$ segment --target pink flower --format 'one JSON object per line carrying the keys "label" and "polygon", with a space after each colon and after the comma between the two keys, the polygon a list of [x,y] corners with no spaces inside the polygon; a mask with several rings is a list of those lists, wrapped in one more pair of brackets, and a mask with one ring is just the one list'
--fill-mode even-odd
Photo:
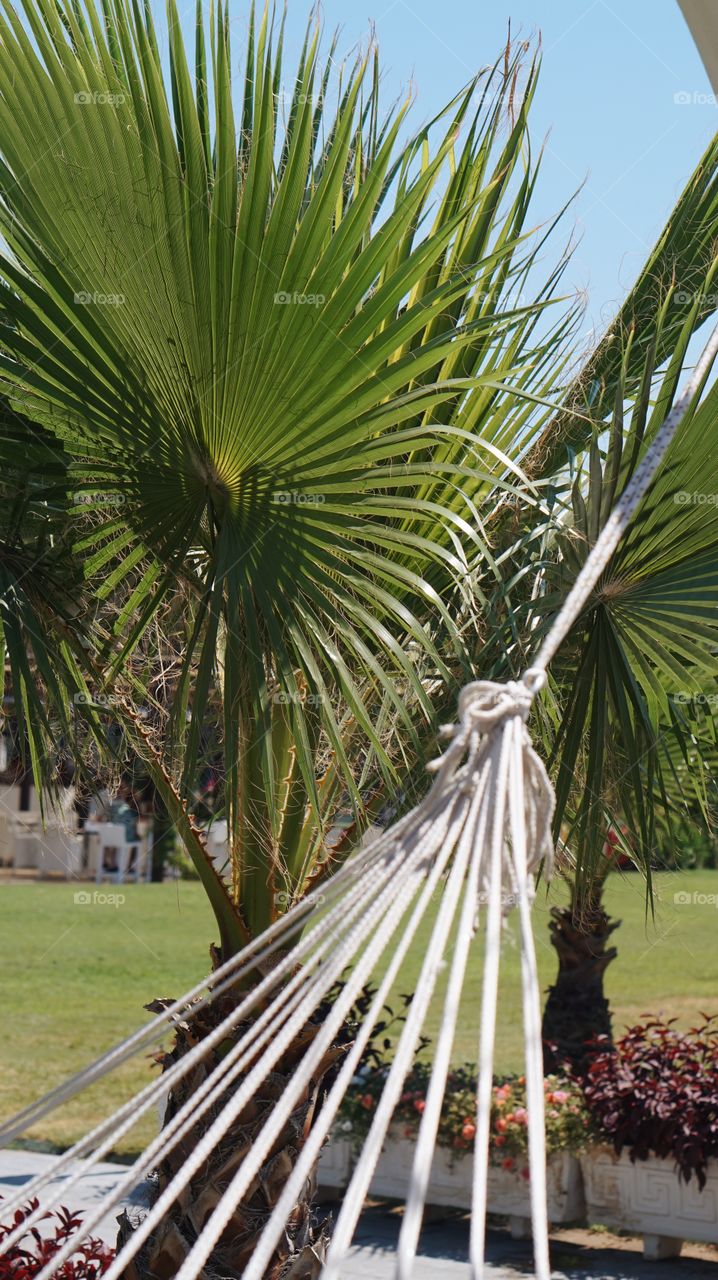
{"label": "pink flower", "polygon": [[425,1109],[425,1101],[421,1099],[416,1099],[414,1102],[414,1106],[417,1112],[422,1113]]}
{"label": "pink flower", "polygon": [[514,1114],[514,1118],[518,1123],[526,1125],[528,1121],[528,1114],[525,1108],[517,1108]]}
{"label": "pink flower", "polygon": [[474,1124],[470,1122],[465,1122],[461,1131],[462,1137],[468,1141],[472,1140],[475,1136],[476,1128]]}
{"label": "pink flower", "polygon": [[562,1104],[568,1101],[569,1097],[569,1093],[566,1090],[554,1090],[552,1099],[555,1103]]}

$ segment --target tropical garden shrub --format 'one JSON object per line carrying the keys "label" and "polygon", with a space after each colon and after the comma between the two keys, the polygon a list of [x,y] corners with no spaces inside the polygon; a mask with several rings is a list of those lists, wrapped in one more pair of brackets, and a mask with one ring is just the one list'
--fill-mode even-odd
{"label": "tropical garden shrub", "polygon": [[675,1161],[681,1177],[688,1182],[695,1175],[700,1188],[705,1185],[707,1161],[718,1156],[718,1016],[714,1015],[688,1031],[679,1031],[674,1022],[652,1018],[629,1029],[612,1048],[599,1049],[590,1064],[584,1084],[586,1101],[600,1136],[611,1142],[618,1153],[626,1148],[632,1160],[645,1160],[650,1154]]}
{"label": "tropical garden shrub", "polygon": [[[29,1228],[25,1236],[0,1257],[0,1280],[34,1280],[81,1225],[82,1215],[61,1207],[43,1215],[43,1221],[49,1224],[50,1230],[41,1230],[36,1227]],[[97,1238],[89,1238],[78,1245],[76,1257],[70,1259],[56,1272],[57,1280],[96,1280],[106,1272],[114,1256],[114,1251]],[[4,1223],[0,1220],[0,1245],[39,1206],[36,1199],[31,1201],[22,1209],[16,1210],[11,1221]]]}
{"label": "tropical garden shrub", "polygon": [[[714,869],[718,868],[718,841],[714,830],[705,830],[696,813],[692,821],[679,824],[677,829],[664,837],[659,843],[656,855],[656,865],[662,869],[673,870]],[[715,813],[715,803],[713,799],[712,808]]]}
{"label": "tropical garden shrub", "polygon": [[195,881],[200,879],[195,866],[183,846],[175,845],[172,849],[166,856],[166,862],[178,875],[180,879],[188,881]]}

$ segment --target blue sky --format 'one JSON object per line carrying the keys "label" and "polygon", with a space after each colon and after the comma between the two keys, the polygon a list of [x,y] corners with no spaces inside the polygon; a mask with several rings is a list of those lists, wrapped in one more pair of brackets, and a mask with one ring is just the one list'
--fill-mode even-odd
{"label": "blue sky", "polygon": [[[604,327],[644,260],[677,196],[718,125],[718,113],[700,58],[675,0],[518,0],[331,0],[324,0],[322,11],[327,29],[342,26],[341,47],[349,51],[375,23],[388,100],[413,81],[417,96],[414,121],[429,117],[480,67],[493,61],[505,40],[509,18],[515,35],[542,35],[544,54],[541,82],[533,114],[534,139],[549,139],[535,207],[537,219],[548,217],[586,180],[569,217],[580,240],[568,277],[571,286],[588,289],[589,303],[585,329]],[[288,0],[288,53],[298,51],[308,12],[308,0]],[[246,4],[232,5],[234,21],[245,30]]]}

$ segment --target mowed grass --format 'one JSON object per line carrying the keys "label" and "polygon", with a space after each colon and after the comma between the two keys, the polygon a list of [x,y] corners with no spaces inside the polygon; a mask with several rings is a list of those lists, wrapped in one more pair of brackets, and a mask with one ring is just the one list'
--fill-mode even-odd
{"label": "mowed grass", "polygon": [[[208,946],[217,937],[212,917],[198,884],[180,882],[162,886],[103,886],[103,894],[123,893],[122,905],[75,903],[78,885],[44,884],[3,885],[0,889],[0,969],[3,981],[3,1034],[0,1038],[0,1114],[5,1118],[50,1089],[149,1018],[143,1006],[156,996],[177,996],[200,980],[208,967]],[[608,890],[608,910],[624,923],[614,935],[619,957],[608,969],[607,986],[617,1031],[649,1012],[675,1016],[686,1027],[703,1011],[718,1013],[718,871],[663,874],[656,878],[655,920],[646,914],[645,885],[637,875],[616,876]],[[45,1118],[25,1136],[65,1145],[75,1140],[154,1077],[150,1055],[144,1053]],[[509,1071],[521,1067],[522,1041],[518,936],[515,921],[509,920],[504,938],[496,1070]],[[482,967],[479,935],[470,962],[454,1054],[455,1061],[476,1061],[478,1015]],[[563,897],[559,887],[539,890],[535,910],[535,932],[542,986],[552,981],[556,963],[547,932],[548,908]],[[397,992],[413,990],[428,938],[432,919],[425,920],[397,982]],[[150,1112],[117,1145],[118,1152],[134,1151],[156,1131],[156,1116]],[[440,992],[429,1017],[429,1034],[438,1026]]]}

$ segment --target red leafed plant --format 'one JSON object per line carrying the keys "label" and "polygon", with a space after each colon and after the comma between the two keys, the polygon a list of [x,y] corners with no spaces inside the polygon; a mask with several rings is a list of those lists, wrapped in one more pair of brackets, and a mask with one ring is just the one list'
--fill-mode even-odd
{"label": "red leafed plant", "polygon": [[[28,1228],[24,1236],[5,1253],[0,1256],[0,1280],[33,1280],[80,1226],[82,1215],[63,1208],[43,1214],[43,1220],[51,1225],[51,1233],[42,1233],[35,1227]],[[73,1258],[68,1259],[56,1273],[56,1280],[96,1280],[107,1271],[115,1252],[98,1239],[90,1238],[79,1243]],[[32,1200],[23,1208],[16,1211],[11,1222],[0,1225],[0,1245],[38,1206],[38,1200]]]}
{"label": "red leafed plant", "polygon": [[681,1175],[688,1183],[694,1173],[701,1188],[705,1185],[707,1160],[718,1156],[718,1018],[705,1016],[701,1025],[686,1032],[679,1031],[672,1021],[653,1019],[631,1028],[612,1048],[601,1051],[600,1038],[584,1082],[585,1098],[594,1120],[619,1153],[626,1147],[632,1160],[647,1158],[650,1154],[675,1160]]}

